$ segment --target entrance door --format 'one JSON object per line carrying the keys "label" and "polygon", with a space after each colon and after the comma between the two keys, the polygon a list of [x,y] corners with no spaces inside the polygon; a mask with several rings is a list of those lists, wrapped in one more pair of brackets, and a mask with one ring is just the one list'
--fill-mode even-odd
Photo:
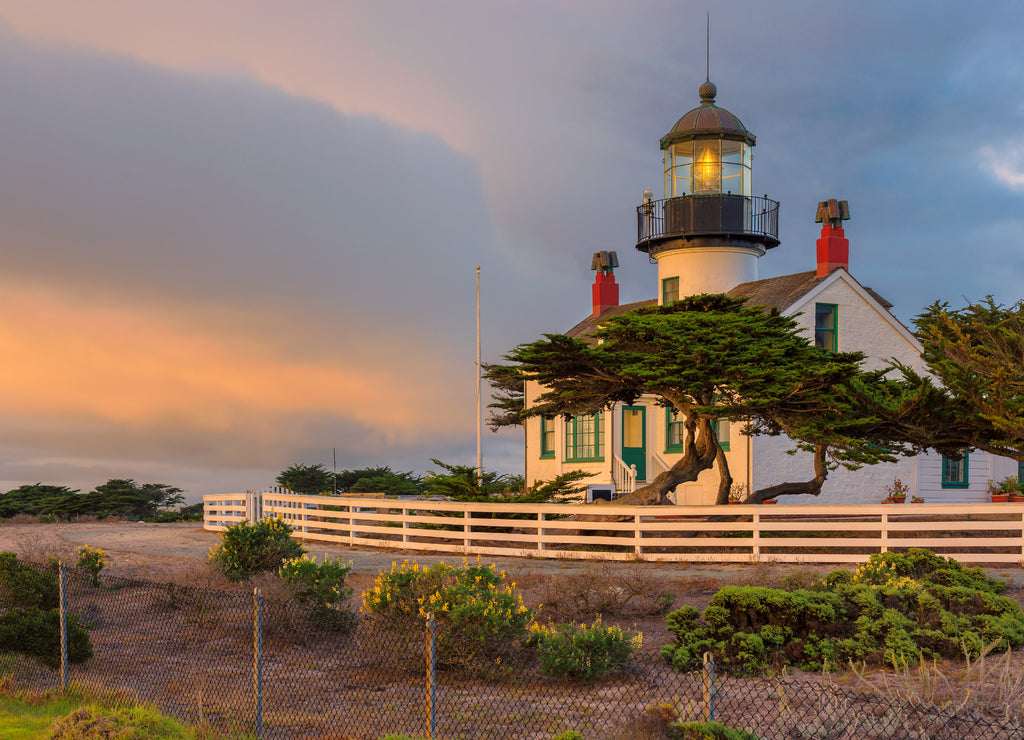
{"label": "entrance door", "polygon": [[622,412],[622,441],[621,456],[626,465],[636,465],[637,480],[646,480],[646,407],[625,406]]}

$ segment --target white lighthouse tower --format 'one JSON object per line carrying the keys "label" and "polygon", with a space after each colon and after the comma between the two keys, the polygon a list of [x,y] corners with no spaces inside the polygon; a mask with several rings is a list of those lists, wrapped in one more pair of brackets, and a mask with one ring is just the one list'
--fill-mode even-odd
{"label": "white lighthouse tower", "polygon": [[646,190],[643,204],[638,207],[638,249],[658,262],[659,305],[690,295],[725,292],[738,284],[758,280],[757,260],[765,251],[778,245],[778,201],[751,195],[751,157],[756,138],[733,114],[715,104],[717,87],[708,80],[699,87],[701,104],[681,117],[659,144],[664,153],[665,199],[655,201],[651,192]]}

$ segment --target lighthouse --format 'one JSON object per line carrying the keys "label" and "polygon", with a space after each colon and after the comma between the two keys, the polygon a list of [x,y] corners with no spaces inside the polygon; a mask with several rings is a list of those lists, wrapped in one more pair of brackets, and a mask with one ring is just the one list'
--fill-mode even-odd
{"label": "lighthouse", "polygon": [[717,87],[708,79],[699,87],[700,105],[683,115],[660,141],[664,159],[664,199],[654,200],[652,191],[645,191],[642,205],[638,206],[638,249],[658,263],[659,305],[690,295],[725,292],[739,284],[758,280],[757,261],[766,251],[778,245],[778,201],[752,195],[751,160],[756,138],[734,114],[716,104]]}

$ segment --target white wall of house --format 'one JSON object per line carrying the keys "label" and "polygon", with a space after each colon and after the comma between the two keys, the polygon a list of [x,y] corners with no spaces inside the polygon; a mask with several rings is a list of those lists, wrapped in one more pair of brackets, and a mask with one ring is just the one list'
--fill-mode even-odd
{"label": "white wall of house", "polygon": [[[920,346],[905,327],[880,306],[843,270],[838,270],[784,313],[794,317],[802,332],[813,342],[816,302],[838,306],[838,350],[843,351],[860,351],[866,354],[865,369],[884,368],[892,357],[920,369]],[[877,503],[886,495],[884,489],[897,478],[914,491],[918,486],[918,464],[914,458],[905,458],[895,462],[862,467],[854,471],[841,468],[831,471],[819,496],[786,496],[786,503],[859,504]],[[753,440],[755,466],[752,484],[758,489],[783,482],[807,481],[814,477],[812,456],[808,453],[787,454],[794,446],[787,437],[758,437]]]}

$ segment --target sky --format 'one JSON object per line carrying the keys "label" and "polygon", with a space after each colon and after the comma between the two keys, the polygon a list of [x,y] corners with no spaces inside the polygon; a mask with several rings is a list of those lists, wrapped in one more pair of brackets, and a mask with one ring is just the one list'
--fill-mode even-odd
{"label": "sky", "polygon": [[[957,307],[990,294],[1004,304],[1021,300],[1024,281],[1024,4],[1011,0],[987,2],[715,2],[705,49],[707,5],[684,1],[277,0],[0,0],[0,491],[36,481],[88,490],[114,476],[179,486],[189,497],[262,488],[293,462],[349,469],[377,464],[423,474],[438,460],[473,466],[476,458],[476,265],[481,267],[481,338],[484,361],[497,361],[514,346],[572,326],[590,313],[591,253],[616,249],[622,302],[655,297],[656,269],[635,247],[635,209],[646,187],[662,193],[660,138],[698,99],[708,57],[721,104],[758,136],[753,165],[753,190],[780,202],[780,246],[759,260],[761,278],[814,269],[815,204],[830,197],[850,201],[851,273],[893,302],[904,323],[937,299]],[[483,431],[484,467],[506,473],[522,472],[522,433]]]}

